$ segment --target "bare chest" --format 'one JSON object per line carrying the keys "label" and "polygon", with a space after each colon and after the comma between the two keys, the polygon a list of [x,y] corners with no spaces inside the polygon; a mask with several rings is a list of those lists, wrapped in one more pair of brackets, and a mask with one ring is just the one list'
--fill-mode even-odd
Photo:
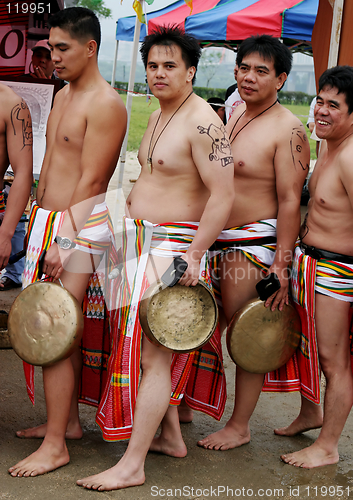
{"label": "bare chest", "polygon": [[192,158],[191,148],[187,133],[174,124],[170,124],[163,131],[163,128],[152,130],[147,131],[143,139],[139,152],[139,160],[142,166],[149,169],[152,164],[152,170],[159,171],[166,175],[172,175],[189,174],[195,167]]}
{"label": "bare chest", "polygon": [[337,169],[333,163],[321,163],[315,167],[314,171],[310,179],[309,186],[310,195],[317,205],[328,210],[336,211],[339,207],[343,207],[347,202],[349,205],[349,200],[345,189],[342,183]]}
{"label": "bare chest", "polygon": [[83,107],[78,104],[64,104],[52,110],[48,124],[47,132],[48,144],[51,147],[65,148],[67,150],[76,150],[81,151],[84,138],[87,126],[87,122],[86,113]]}
{"label": "bare chest", "polygon": [[232,151],[234,162],[235,177],[251,179],[275,179],[274,160],[276,152],[276,148],[275,141],[269,137],[266,137],[266,133],[263,129],[260,133],[242,130],[232,143]]}

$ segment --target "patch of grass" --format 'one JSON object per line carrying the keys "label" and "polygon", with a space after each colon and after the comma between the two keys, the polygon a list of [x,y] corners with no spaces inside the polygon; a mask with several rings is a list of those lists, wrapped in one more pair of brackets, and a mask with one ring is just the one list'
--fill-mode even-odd
{"label": "patch of grass", "polygon": [[[152,112],[159,108],[159,104],[157,99],[153,97],[147,101],[145,97],[133,97],[131,118],[128,142],[128,151],[137,151],[148,123],[148,120]],[[309,106],[301,105],[284,105],[288,109],[300,119],[304,126],[308,136],[309,140],[311,155],[311,159],[316,159],[316,141],[310,139],[310,132],[306,125],[307,118],[309,111]],[[124,102],[126,102],[126,95],[121,95]]]}
{"label": "patch of grass", "polygon": [[[137,97],[133,97],[132,106],[130,126],[129,131],[128,144],[127,151],[136,151],[138,150],[144,133],[147,127],[148,121],[150,116],[152,112],[159,108],[159,103],[157,99],[153,97],[147,101],[145,97],[135,96]],[[126,102],[126,95],[121,95],[122,98],[125,104]]]}

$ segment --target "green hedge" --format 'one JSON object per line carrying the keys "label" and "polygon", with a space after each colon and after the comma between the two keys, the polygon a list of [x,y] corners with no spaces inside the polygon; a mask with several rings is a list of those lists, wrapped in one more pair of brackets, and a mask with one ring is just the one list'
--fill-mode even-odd
{"label": "green hedge", "polygon": [[[314,96],[309,95],[303,92],[284,91],[280,91],[278,95],[281,104],[285,104],[306,105],[310,106],[310,104]],[[198,95],[206,100],[212,97],[218,97],[224,99],[226,91],[226,89],[200,87],[194,86],[194,92]],[[134,91],[141,93],[146,93],[146,83],[135,83],[134,87]],[[123,82],[115,81],[115,88],[127,90],[128,84],[127,82]],[[117,90],[123,94],[126,92]]]}

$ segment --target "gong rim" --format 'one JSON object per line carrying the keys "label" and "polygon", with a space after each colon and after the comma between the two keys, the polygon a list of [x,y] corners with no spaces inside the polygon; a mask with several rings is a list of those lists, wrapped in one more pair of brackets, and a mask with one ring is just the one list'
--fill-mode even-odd
{"label": "gong rim", "polygon": [[300,342],[301,330],[301,323],[299,315],[292,303],[284,306],[282,312],[277,309],[273,311],[264,307],[264,302],[259,299],[253,299],[245,304],[240,310],[235,313],[227,330],[227,336],[226,340],[228,352],[232,360],[245,371],[252,373],[264,374],[276,370],[282,366],[292,357]]}
{"label": "gong rim", "polygon": [[16,298],[10,310],[8,318],[8,328],[9,338],[13,349],[20,358],[29,363],[36,366],[49,366],[62,359],[69,357],[79,345],[83,334],[84,322],[82,310],[76,298],[65,288],[55,283],[37,281],[24,289]]}
{"label": "gong rim", "polygon": [[[173,287],[165,287],[161,281],[157,281],[146,290],[141,300],[139,308],[139,317],[141,326],[143,331],[149,340],[155,345],[168,352],[181,353],[188,353],[199,349],[209,341],[216,329],[218,322],[218,308],[212,290],[200,279],[195,287],[187,287],[178,284]],[[166,310],[164,320],[153,321],[153,313],[157,308],[154,304],[155,299],[164,299],[165,303],[158,306],[161,310],[167,303],[168,298],[174,293],[176,294],[180,292],[184,302],[187,303],[189,299],[196,300],[190,297],[198,291],[201,292],[202,301],[195,310],[195,315],[197,311],[202,310],[202,319],[207,318],[201,327],[201,321],[197,322],[190,319],[188,326],[179,325],[177,320],[171,318]],[[173,308],[172,300],[168,307]],[[198,334],[202,330],[207,333]],[[205,309],[211,309],[207,313]],[[187,313],[183,316],[187,319]],[[163,322],[161,327],[159,322]]]}

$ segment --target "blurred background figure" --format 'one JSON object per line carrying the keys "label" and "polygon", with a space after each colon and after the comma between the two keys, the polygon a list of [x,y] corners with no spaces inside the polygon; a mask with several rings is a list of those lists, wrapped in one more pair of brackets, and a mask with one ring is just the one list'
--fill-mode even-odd
{"label": "blurred background figure", "polygon": [[318,157],[321,141],[320,139],[316,134],[315,128],[314,111],[316,103],[316,96],[315,96],[312,101],[310,105],[309,113],[307,122],[306,124],[311,134],[310,138],[316,141],[316,156]]}
{"label": "blurred background figure", "polygon": [[48,44],[48,40],[45,39],[38,41],[34,47],[32,47],[32,58],[31,63],[29,69],[30,72],[23,76],[30,76],[34,78],[51,79],[57,79],[54,73],[54,64],[51,58],[51,53],[50,48]]}
{"label": "blurred background figure", "polygon": [[225,111],[225,102],[223,99],[216,97],[212,97],[207,100],[207,101],[215,112],[218,114],[224,124],[226,124]]}
{"label": "blurred background figure", "polygon": [[[237,86],[237,82],[229,87],[226,92],[225,99],[225,107],[226,123],[229,121],[233,113],[237,106],[238,106],[244,102],[240,96]],[[236,81],[237,75],[238,68],[235,63],[234,72],[234,77]]]}

